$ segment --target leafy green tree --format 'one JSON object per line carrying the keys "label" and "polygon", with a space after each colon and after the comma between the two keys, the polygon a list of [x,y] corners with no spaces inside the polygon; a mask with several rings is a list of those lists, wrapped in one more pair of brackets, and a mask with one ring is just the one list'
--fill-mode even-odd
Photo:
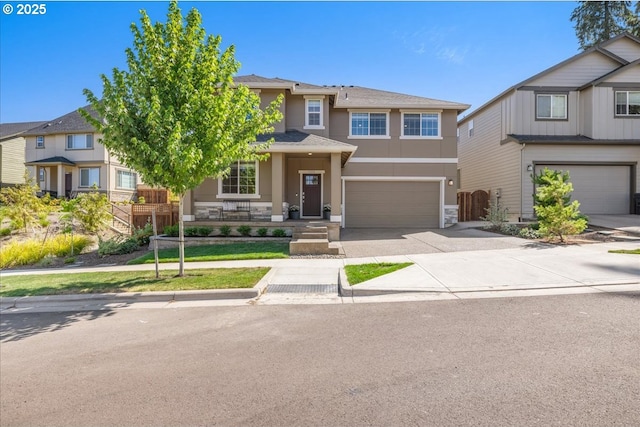
{"label": "leafy green tree", "polygon": [[49,213],[49,209],[37,195],[40,190],[33,177],[25,170],[24,177],[24,184],[20,184],[12,187],[5,187],[0,190],[0,203],[6,205],[5,212],[6,216],[10,219],[14,228],[18,229],[22,229],[26,232],[29,227],[35,228],[39,223],[41,217]]}
{"label": "leafy green tree", "polygon": [[570,202],[570,195],[573,190],[573,186],[569,180],[569,173],[546,168],[537,175],[533,176],[533,180],[536,187],[536,192],[534,196],[534,208],[539,224],[539,232],[546,237],[558,237],[562,243],[566,235],[573,235],[581,233],[587,227],[587,221],[579,212],[579,201]]}
{"label": "leafy green tree", "polygon": [[639,11],[637,1],[635,7],[635,14],[632,10],[630,1],[580,1],[578,6],[574,9],[571,15],[571,21],[575,22],[574,28],[581,48],[585,50],[599,43],[607,40],[626,31],[637,36],[640,36],[639,28],[637,23]]}
{"label": "leafy green tree", "polygon": [[258,154],[269,144],[256,144],[256,135],[273,132],[272,124],[283,119],[279,109],[282,96],[261,111],[259,96],[245,86],[234,84],[233,79],[240,65],[235,59],[233,45],[221,52],[221,36],[207,36],[201,25],[201,14],[193,8],[184,20],[176,1],[171,0],[166,23],[152,23],[145,11],[141,11],[140,27],[132,23],[134,46],[126,50],[128,70],[113,69],[112,80],[102,74],[103,92],[101,101],[87,88],[84,93],[91,105],[103,119],[97,120],[81,109],[81,114],[103,134],[102,143],[124,164],[138,171],[146,184],[164,187],[179,196],[180,276],[184,275],[184,245],[183,202],[185,193],[199,185],[208,177],[222,177],[228,175],[232,163],[239,160],[261,160],[266,156]]}

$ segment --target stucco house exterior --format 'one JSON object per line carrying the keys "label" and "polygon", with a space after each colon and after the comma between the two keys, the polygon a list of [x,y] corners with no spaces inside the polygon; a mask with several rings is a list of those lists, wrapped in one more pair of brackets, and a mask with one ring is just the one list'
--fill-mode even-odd
{"label": "stucco house exterior", "polygon": [[324,205],[330,205],[330,221],[345,227],[405,227],[442,228],[457,221],[456,182],[457,163],[456,124],[458,114],[467,109],[469,105],[354,86],[322,86],[282,79],[250,75],[235,77],[235,82],[248,86],[260,96],[264,107],[280,94],[285,95],[281,108],[284,119],[275,125],[274,134],[260,136],[260,141],[273,138],[274,142],[266,151],[270,155],[264,162],[245,162],[240,159],[232,168],[230,176],[224,179],[209,179],[186,195],[185,220],[217,220],[224,209],[238,201],[250,201],[251,220],[279,222],[287,220],[290,206],[298,206],[301,219],[322,219]]}
{"label": "stucco house exterior", "polygon": [[458,122],[459,140],[458,146],[460,191],[489,190],[493,201],[499,200],[509,211],[512,219],[530,219],[534,217],[532,196],[535,192],[530,176],[546,167],[553,169],[568,171],[574,188],[572,199],[581,202],[580,211],[586,214],[630,214],[633,209],[633,195],[640,190],[640,176],[637,171],[640,160],[640,39],[624,33],[574,56],[509,88]]}
{"label": "stucco house exterior", "polygon": [[[26,131],[23,135],[26,141],[25,156],[24,163],[38,182],[43,192],[48,192],[57,197],[69,197],[80,192],[91,191],[93,184],[97,185],[99,191],[106,193],[111,201],[130,200],[134,197],[139,179],[136,172],[119,163],[100,142],[101,135],[96,133],[94,129],[76,110],[63,116],[43,123]],[[84,107],[91,115],[98,116],[90,107]]]}
{"label": "stucco house exterior", "polygon": [[0,124],[0,187],[15,185],[24,183],[25,161],[25,138],[23,134],[30,129],[36,126],[43,124],[45,122],[21,122],[19,123],[6,123]]}

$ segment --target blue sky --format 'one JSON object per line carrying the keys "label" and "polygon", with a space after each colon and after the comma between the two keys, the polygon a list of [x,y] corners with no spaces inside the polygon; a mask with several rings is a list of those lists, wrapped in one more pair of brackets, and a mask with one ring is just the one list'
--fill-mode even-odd
{"label": "blue sky", "polygon": [[[239,73],[283,78],[321,85],[355,85],[471,104],[471,111],[507,88],[579,52],[579,46],[569,17],[577,2],[184,2],[179,3],[184,15],[194,6],[202,13],[204,27],[208,33],[222,36],[224,46],[235,44],[237,59],[243,64]],[[132,45],[131,23],[139,23],[139,9],[146,9],[153,21],[165,21],[168,3],[151,1],[110,2],[76,1],[61,2],[41,0],[46,3],[46,14],[38,16],[17,14],[18,2],[1,2],[13,6],[13,13],[0,13],[0,123],[53,119],[87,104],[82,92],[85,87],[101,95],[100,73],[110,76],[113,67],[126,68],[124,49]]]}

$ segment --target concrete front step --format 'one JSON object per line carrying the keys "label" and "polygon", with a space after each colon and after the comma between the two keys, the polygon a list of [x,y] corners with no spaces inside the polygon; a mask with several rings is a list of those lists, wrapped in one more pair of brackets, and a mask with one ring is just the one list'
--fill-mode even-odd
{"label": "concrete front step", "polygon": [[320,255],[324,254],[333,255],[338,255],[339,249],[333,245],[330,247],[328,239],[299,239],[290,241],[290,255]]}
{"label": "concrete front step", "polygon": [[294,232],[292,238],[295,239],[328,239],[328,234],[327,232],[321,233],[323,232],[310,232],[307,231],[303,232]]}

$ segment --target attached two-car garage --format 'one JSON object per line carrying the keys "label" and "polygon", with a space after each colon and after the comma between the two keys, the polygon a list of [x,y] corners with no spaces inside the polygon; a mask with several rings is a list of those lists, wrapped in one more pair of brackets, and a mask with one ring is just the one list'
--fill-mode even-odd
{"label": "attached two-car garage", "polygon": [[343,193],[344,203],[345,227],[350,228],[366,227],[377,228],[408,228],[412,227],[429,228],[441,228],[441,218],[442,203],[441,193],[443,184],[439,181],[391,180],[381,180],[364,180],[352,179],[346,180]]}
{"label": "attached two-car garage", "polygon": [[570,199],[580,201],[580,211],[585,214],[630,214],[631,182],[631,166],[625,165],[572,164],[568,165],[556,164],[536,164],[536,174],[546,167],[550,169],[568,171],[574,190]]}

